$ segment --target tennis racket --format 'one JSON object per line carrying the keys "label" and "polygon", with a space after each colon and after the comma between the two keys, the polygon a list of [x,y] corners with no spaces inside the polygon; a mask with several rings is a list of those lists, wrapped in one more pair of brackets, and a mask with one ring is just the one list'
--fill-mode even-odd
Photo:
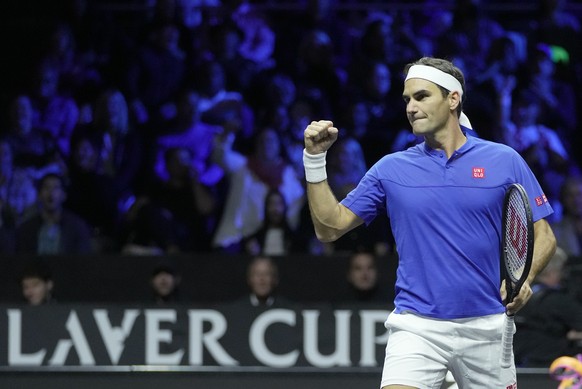
{"label": "tennis racket", "polygon": [[[521,287],[528,276],[533,257],[534,235],[532,214],[526,191],[520,184],[513,184],[508,188],[504,199],[502,227],[502,260],[505,270],[506,301],[508,305],[519,292]],[[502,336],[502,347],[501,366],[505,368],[511,366],[514,320],[514,315],[506,314],[504,328]]]}

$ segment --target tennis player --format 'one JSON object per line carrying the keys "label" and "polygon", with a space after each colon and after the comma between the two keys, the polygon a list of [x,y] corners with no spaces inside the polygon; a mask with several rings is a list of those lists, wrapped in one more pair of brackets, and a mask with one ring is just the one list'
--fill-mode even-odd
{"label": "tennis player", "polygon": [[520,155],[510,147],[468,135],[472,129],[469,120],[461,110],[465,90],[463,73],[450,62],[442,59],[425,57],[406,66],[403,96],[406,106],[406,113],[414,134],[424,138],[423,142],[404,151],[386,155],[370,168],[356,188],[338,203],[327,182],[325,166],[326,152],[338,138],[338,130],[330,120],[313,121],[304,131],[304,158],[309,206],[317,237],[324,242],[333,241],[363,223],[369,224],[377,216],[385,213],[389,217],[399,256],[394,307],[385,324],[389,332],[381,384],[381,388],[440,388],[448,370],[452,371],[459,388],[488,388],[505,389],[517,387],[515,364],[505,369],[500,366],[505,290],[500,281],[500,253],[502,209],[505,191],[511,183],[520,183],[525,187],[532,206],[535,234],[534,258],[529,278],[513,302],[507,305],[508,313],[516,313],[532,295],[530,283],[552,257],[556,244],[553,233],[545,218],[553,212],[536,178]]}

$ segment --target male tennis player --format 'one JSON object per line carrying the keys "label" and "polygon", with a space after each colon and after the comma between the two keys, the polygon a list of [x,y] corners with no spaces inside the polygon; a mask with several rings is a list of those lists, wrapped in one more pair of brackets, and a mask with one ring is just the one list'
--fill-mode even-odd
{"label": "male tennis player", "polygon": [[556,245],[553,233],[544,218],[553,212],[537,180],[520,155],[508,146],[465,135],[470,124],[463,112],[464,76],[450,61],[434,58],[423,58],[406,66],[403,96],[406,106],[406,113],[414,134],[425,138],[423,142],[406,150],[387,155],[371,167],[355,189],[338,203],[326,180],[325,154],[338,137],[338,130],[331,121],[313,121],[304,131],[304,163],[309,204],[317,237],[323,241],[333,241],[362,223],[368,224],[379,214],[386,212],[390,220],[399,255],[396,286],[395,308],[385,323],[389,331],[381,388],[440,388],[447,371],[451,371],[460,388],[489,388],[504,389],[517,387],[515,364],[505,369],[500,367],[501,342],[505,308],[503,302],[505,291],[500,284],[500,252],[502,209],[505,191],[512,182],[525,186],[532,206],[535,234],[534,258],[529,278],[513,302],[507,305],[508,313],[516,313],[532,295],[529,284],[553,254]]}

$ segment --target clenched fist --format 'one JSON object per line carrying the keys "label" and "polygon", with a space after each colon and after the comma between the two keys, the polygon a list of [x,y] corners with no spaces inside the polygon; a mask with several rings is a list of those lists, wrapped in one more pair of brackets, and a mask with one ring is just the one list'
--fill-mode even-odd
{"label": "clenched fist", "polygon": [[338,138],[338,129],[333,126],[333,122],[326,120],[322,120],[318,121],[312,121],[306,128],[304,132],[304,139],[306,152],[312,155],[315,155],[327,151]]}

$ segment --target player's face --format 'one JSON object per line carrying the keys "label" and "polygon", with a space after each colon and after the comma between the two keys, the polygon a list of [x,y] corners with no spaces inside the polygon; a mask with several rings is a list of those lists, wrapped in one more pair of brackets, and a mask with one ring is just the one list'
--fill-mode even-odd
{"label": "player's face", "polygon": [[440,129],[445,127],[450,115],[450,107],[448,103],[448,99],[443,97],[441,91],[436,84],[426,80],[413,78],[406,81],[404,86],[403,97],[406,104],[406,113],[414,134],[420,136],[424,136],[436,133]]}

